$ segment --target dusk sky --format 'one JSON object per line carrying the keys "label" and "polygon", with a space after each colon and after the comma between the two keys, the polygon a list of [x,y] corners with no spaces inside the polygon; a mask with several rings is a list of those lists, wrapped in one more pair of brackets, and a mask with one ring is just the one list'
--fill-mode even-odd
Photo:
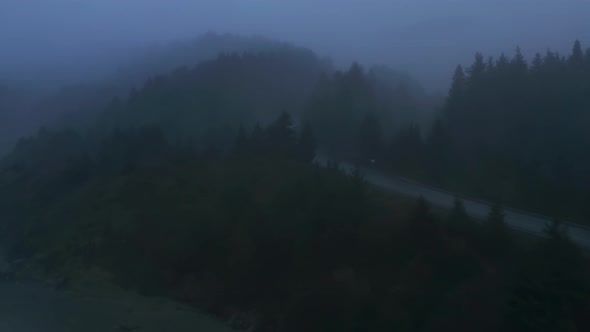
{"label": "dusk sky", "polygon": [[489,55],[497,55],[501,52],[511,53],[519,44],[527,56],[550,48],[567,52],[575,39],[580,39],[586,46],[590,46],[590,2],[581,0],[516,0],[477,1],[459,0],[314,0],[116,0],[86,1],[78,0],[3,0],[0,6],[0,43],[2,49],[0,73],[29,75],[34,72],[50,75],[65,68],[80,73],[110,66],[123,54],[139,47],[193,38],[207,31],[241,34],[258,34],[309,47],[322,55],[330,56],[339,64],[347,64],[355,60],[367,64],[384,63],[413,74],[428,87],[438,89],[445,86],[454,66],[459,63],[468,64],[476,50]]}

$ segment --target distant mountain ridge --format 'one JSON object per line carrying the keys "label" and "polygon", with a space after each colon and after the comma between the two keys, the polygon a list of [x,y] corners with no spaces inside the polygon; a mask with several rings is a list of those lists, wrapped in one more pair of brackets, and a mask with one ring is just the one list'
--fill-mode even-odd
{"label": "distant mountain ridge", "polygon": [[[5,128],[0,138],[0,153],[13,145],[20,136],[32,134],[40,125],[67,127],[85,125],[93,122],[98,112],[107,108],[115,97],[126,98],[132,89],[141,89],[147,81],[157,76],[168,75],[180,67],[191,68],[204,61],[213,60],[221,54],[252,54],[277,51],[303,55],[307,57],[317,57],[311,50],[259,36],[243,36],[232,34],[219,34],[211,32],[191,40],[185,40],[141,50],[121,61],[110,74],[106,74],[99,80],[93,78],[77,83],[72,83],[59,88],[55,87],[48,90],[58,90],[54,93],[30,91],[25,91],[20,82],[0,81],[0,110]],[[44,81],[41,76],[38,81]],[[328,64],[326,59],[321,60]]]}
{"label": "distant mountain ridge", "polygon": [[247,36],[226,33],[220,34],[213,32],[209,32],[194,39],[178,41],[162,45],[153,46],[133,59],[129,63],[121,65],[115,75],[125,77],[140,84],[150,77],[167,73],[184,66],[191,67],[203,61],[216,58],[220,54],[225,53],[229,54],[236,53],[255,53],[273,51],[284,51],[313,53],[311,50],[288,43],[257,35]]}
{"label": "distant mountain ridge", "polygon": [[[169,44],[157,46],[141,51],[118,65],[117,69],[100,81],[87,82],[65,86],[58,93],[43,101],[44,112],[66,115],[66,122],[77,122],[80,111],[92,111],[104,109],[114,97],[125,97],[133,89],[141,89],[146,82],[157,76],[167,75],[182,67],[191,68],[204,61],[215,59],[219,54],[252,54],[270,51],[284,51],[315,56],[311,50],[259,36],[243,36],[232,34],[219,34],[211,32],[194,39],[178,41]],[[58,120],[63,123],[63,117]]]}

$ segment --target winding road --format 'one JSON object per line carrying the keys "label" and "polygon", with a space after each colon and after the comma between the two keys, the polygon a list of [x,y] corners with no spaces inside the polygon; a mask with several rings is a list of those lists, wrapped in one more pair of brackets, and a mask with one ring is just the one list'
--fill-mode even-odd
{"label": "winding road", "polygon": [[[447,210],[452,209],[454,202],[455,194],[417,182],[403,177],[386,174],[382,172],[367,168],[361,168],[360,171],[367,182],[385,191],[411,198],[417,198],[421,196],[433,205],[439,208]],[[505,208],[505,221],[510,228],[538,236],[545,236],[544,231],[551,221],[551,218],[540,215],[509,208]],[[570,223],[563,223],[566,227],[566,231],[572,240],[578,245],[584,249],[590,251],[590,227],[578,224]],[[491,208],[491,203],[471,198],[461,197],[467,212],[470,216],[480,221],[485,220]],[[350,172],[355,168],[351,163],[340,163],[337,165],[344,170]],[[326,164],[329,159],[323,157],[319,157],[315,160],[321,164]]]}

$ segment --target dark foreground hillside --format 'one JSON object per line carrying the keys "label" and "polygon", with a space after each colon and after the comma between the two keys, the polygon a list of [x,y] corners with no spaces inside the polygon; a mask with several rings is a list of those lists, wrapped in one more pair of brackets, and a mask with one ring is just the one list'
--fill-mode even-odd
{"label": "dark foreground hillside", "polygon": [[283,115],[267,127],[242,131],[230,151],[203,150],[172,144],[155,128],[113,133],[98,145],[73,132],[41,132],[39,137],[23,141],[3,166],[1,192],[6,212],[3,239],[12,262],[20,262],[23,273],[32,270],[59,281],[59,287],[75,287],[80,278],[93,274],[96,282],[115,283],[146,294],[171,296],[225,319],[232,317],[237,328],[253,326],[256,331],[451,331],[583,331],[590,328],[589,263],[561,231],[558,223],[548,230],[548,239],[523,242],[505,229],[500,208],[490,213],[490,222],[482,226],[469,220],[459,202],[448,216],[430,210],[426,202],[409,202],[382,194],[365,184],[361,174],[345,175],[334,165],[324,168],[309,163],[313,155],[313,134],[308,130],[294,133],[288,115]]}

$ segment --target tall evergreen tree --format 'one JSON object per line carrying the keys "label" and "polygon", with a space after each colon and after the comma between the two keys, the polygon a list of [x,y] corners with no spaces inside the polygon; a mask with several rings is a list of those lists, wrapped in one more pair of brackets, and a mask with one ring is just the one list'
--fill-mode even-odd
{"label": "tall evergreen tree", "polygon": [[583,52],[581,44],[579,40],[576,40],[573,47],[572,52],[572,53],[568,59],[570,64],[575,66],[579,66],[583,63],[584,59],[584,52]]}
{"label": "tall evergreen tree", "polygon": [[526,74],[528,67],[526,60],[525,60],[521,50],[520,47],[516,47],[515,55],[511,62],[511,65],[515,74],[522,76],[522,75]]}
{"label": "tall evergreen tree", "polygon": [[543,66],[543,59],[540,53],[536,53],[534,58],[531,64],[531,68],[532,72],[536,73],[540,72]]}
{"label": "tall evergreen tree", "polygon": [[453,76],[451,85],[446,102],[445,113],[446,111],[446,116],[453,119],[452,124],[460,115],[459,113],[463,110],[463,106],[465,102],[465,98],[467,94],[467,79],[464,71],[462,66],[458,65],[455,70]]}
{"label": "tall evergreen tree", "polygon": [[453,102],[460,98],[465,91],[466,76],[463,69],[461,65],[458,65],[455,70],[452,80],[451,87],[449,93],[449,100]]}
{"label": "tall evergreen tree", "polygon": [[486,71],[489,73],[494,72],[495,68],[496,70],[495,65],[494,58],[491,56],[489,56],[486,65]]}
{"label": "tall evergreen tree", "polygon": [[[571,206],[569,210],[579,218],[587,218],[588,212],[580,213],[580,207],[573,207],[590,193],[585,185],[590,183],[590,178],[581,170],[590,167],[590,161],[578,147],[590,144],[590,136],[583,124],[589,115],[584,112],[590,105],[590,79],[584,73],[590,72],[590,54],[585,61],[580,42],[576,42],[571,55],[566,58],[549,50],[544,57],[537,53],[529,66],[519,48],[511,59],[503,55],[498,58],[492,71],[489,59],[485,65],[481,54],[477,55],[466,80],[460,68],[456,71],[443,113],[444,124],[452,138],[452,151],[457,173],[447,173],[447,180],[454,176],[453,183],[485,196],[499,196],[507,188],[514,188],[514,204],[525,205],[529,208],[549,213],[548,207],[556,203],[555,194],[558,190],[572,199],[559,201]],[[434,160],[431,156],[437,150],[428,148],[428,156],[422,160]],[[543,203],[535,203],[527,197],[542,197]],[[539,190],[536,184],[548,189]],[[437,170],[431,167],[431,173]]]}
{"label": "tall evergreen tree", "polygon": [[470,67],[468,71],[469,75],[469,83],[471,86],[475,86],[479,83],[483,76],[486,70],[486,65],[484,61],[484,58],[482,54],[478,52],[475,56],[475,60],[471,67]]}
{"label": "tall evergreen tree", "polygon": [[503,53],[502,53],[498,59],[496,63],[496,66],[499,71],[505,71],[507,70],[510,63],[510,61],[507,56]]}

